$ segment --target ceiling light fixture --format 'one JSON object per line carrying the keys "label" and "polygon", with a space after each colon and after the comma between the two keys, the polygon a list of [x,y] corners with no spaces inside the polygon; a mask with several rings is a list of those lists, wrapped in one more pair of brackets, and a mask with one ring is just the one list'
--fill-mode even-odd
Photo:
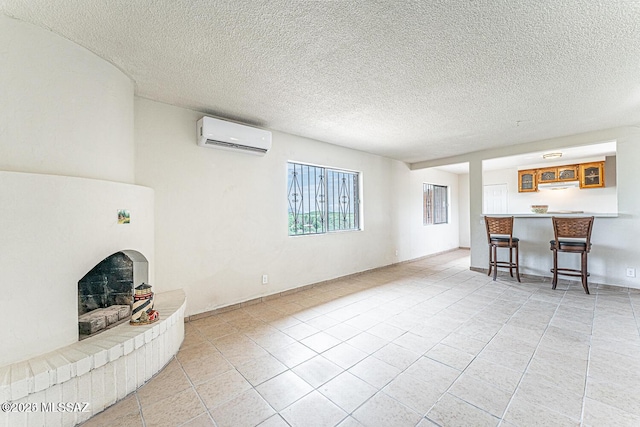
{"label": "ceiling light fixture", "polygon": [[545,159],[551,159],[563,157],[561,152],[554,152],[552,153],[547,153],[542,156]]}

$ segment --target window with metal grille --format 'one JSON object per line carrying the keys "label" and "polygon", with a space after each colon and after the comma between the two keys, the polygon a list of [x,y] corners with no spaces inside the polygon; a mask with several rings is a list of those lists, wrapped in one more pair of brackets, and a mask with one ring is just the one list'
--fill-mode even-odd
{"label": "window with metal grille", "polygon": [[423,186],[423,225],[440,224],[448,223],[448,188],[449,187],[425,183]]}
{"label": "window with metal grille", "polygon": [[353,172],[297,163],[288,162],[288,217],[289,235],[305,235],[347,230],[359,230],[359,176],[358,172]]}

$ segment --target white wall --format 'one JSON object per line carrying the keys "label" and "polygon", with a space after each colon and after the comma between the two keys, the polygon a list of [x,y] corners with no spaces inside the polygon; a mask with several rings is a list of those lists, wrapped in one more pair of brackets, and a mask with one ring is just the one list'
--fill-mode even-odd
{"label": "white wall", "polygon": [[44,29],[0,15],[0,94],[0,170],[29,172],[94,178],[122,182],[134,183],[133,112],[133,85],[130,79],[116,68],[85,49]]}
{"label": "white wall", "polygon": [[463,248],[469,248],[471,243],[470,236],[470,205],[469,182],[469,174],[461,174],[458,176],[459,194],[458,200],[459,210],[459,246]]}
{"label": "white wall", "polygon": [[[134,181],[135,147],[133,141],[133,85],[129,78],[114,67],[88,51],[50,32],[0,15],[0,94],[0,237],[0,347],[0,366],[47,352],[77,341],[77,283],[94,265],[115,252],[128,249],[140,252],[149,260],[150,278],[153,279],[154,227],[153,190],[128,184]],[[116,226],[118,209],[130,209],[132,224]]]}
{"label": "white wall", "polygon": [[[487,268],[486,262],[488,254],[485,229],[482,220],[482,160],[537,151],[553,150],[558,147],[578,146],[612,140],[617,140],[617,151],[616,162],[617,176],[618,218],[596,218],[592,239],[593,245],[589,260],[591,276],[590,280],[595,282],[640,288],[640,277],[626,278],[626,267],[640,268],[640,246],[636,245],[637,236],[640,236],[640,198],[638,194],[636,173],[640,158],[640,127],[626,127],[598,131],[507,147],[497,150],[489,150],[433,161],[417,163],[411,166],[414,170],[447,164],[453,164],[468,161],[470,165],[471,237],[471,266],[479,268]],[[548,248],[551,226],[549,218],[545,229],[539,228],[543,222],[532,223],[531,221],[544,221],[545,217],[522,221],[525,227],[519,231],[527,241],[522,242],[522,260],[525,265],[524,272],[550,276],[548,272],[551,266],[551,254]]]}
{"label": "white wall", "polygon": [[502,184],[507,184],[508,194],[508,213],[521,214],[531,214],[530,205],[544,204],[548,205],[550,211],[559,211],[563,210],[582,211],[589,213],[616,213],[618,209],[617,190],[615,175],[616,164],[615,157],[609,157],[605,165],[606,178],[610,177],[615,179],[605,179],[605,187],[584,189],[576,188],[571,188],[560,190],[542,190],[535,192],[518,192],[518,167],[506,169],[486,171],[483,172],[483,185]]}
{"label": "white wall", "polygon": [[[457,176],[445,173],[411,172],[405,163],[279,132],[273,132],[273,148],[263,157],[196,146],[195,125],[202,113],[138,98],[135,104],[135,121],[137,152],[136,182],[156,189],[156,283],[158,291],[185,288],[188,298],[187,314],[194,314],[269,294],[449,249],[458,247],[457,212],[450,225],[423,227],[422,222],[422,182],[432,182],[451,186],[453,200],[457,200]],[[363,231],[288,237],[287,229],[287,161],[304,162],[358,171],[362,173]],[[262,274],[269,274],[269,285],[261,285]]]}
{"label": "white wall", "polygon": [[[391,200],[394,211],[395,229],[395,245],[391,249],[398,249],[398,261],[404,261],[409,260],[459,247],[459,188],[458,175],[435,169],[428,169],[412,171],[405,163],[395,162],[393,169],[394,188]],[[449,201],[450,205],[449,220],[448,224],[423,225],[423,183],[449,186]]]}

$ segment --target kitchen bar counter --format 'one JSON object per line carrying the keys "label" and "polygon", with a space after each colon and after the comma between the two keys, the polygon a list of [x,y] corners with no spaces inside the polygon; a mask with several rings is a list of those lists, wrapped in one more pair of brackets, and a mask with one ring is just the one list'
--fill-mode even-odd
{"label": "kitchen bar counter", "polygon": [[617,213],[603,213],[581,212],[556,212],[550,211],[544,214],[526,213],[493,214],[483,214],[482,216],[508,217],[512,216],[516,218],[550,218],[554,216],[559,217],[588,217],[593,216],[597,218],[615,218],[620,215]]}
{"label": "kitchen bar counter", "polygon": [[[614,257],[617,250],[609,235],[610,228],[605,226],[605,223],[630,216],[626,213],[596,213],[592,212],[572,213],[559,213],[555,214],[551,211],[544,214],[525,213],[501,214],[490,214],[486,216],[514,217],[513,236],[519,238],[519,250],[520,274],[526,274],[543,277],[550,277],[553,260],[549,242],[554,239],[554,234],[551,217],[585,217],[592,216],[596,217],[593,228],[592,238],[593,248],[589,256],[589,266],[592,274],[589,283],[607,283],[603,272],[607,272],[605,258]],[[562,254],[563,258],[562,262],[569,268],[580,269],[580,257],[569,254]],[[486,259],[488,252],[488,247],[485,236],[483,242],[482,254],[478,253],[478,265],[486,268]],[[481,233],[485,235],[484,215],[479,218],[481,225]]]}

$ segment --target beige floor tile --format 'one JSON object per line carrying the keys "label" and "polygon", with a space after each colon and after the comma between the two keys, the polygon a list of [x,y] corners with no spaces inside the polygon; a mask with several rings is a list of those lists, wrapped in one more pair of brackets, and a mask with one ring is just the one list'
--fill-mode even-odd
{"label": "beige floor tile", "polygon": [[348,413],[352,413],[353,411],[377,392],[379,390],[348,372],[344,372],[325,384],[318,388],[321,393]]}
{"label": "beige floor tile", "polygon": [[189,361],[197,360],[203,357],[211,355],[219,352],[212,343],[205,339],[205,340],[191,345],[187,347],[181,347],[176,357],[182,363],[191,362]]}
{"label": "beige floor tile", "polygon": [[301,340],[319,332],[317,328],[311,326],[305,323],[299,323],[295,325],[287,328],[282,331],[296,340]]}
{"label": "beige floor tile", "polygon": [[119,427],[134,426],[142,426],[142,417],[139,404],[135,394],[130,394],[129,396],[98,414],[89,419],[83,426],[92,427],[108,427],[115,426]]}
{"label": "beige floor tile", "polygon": [[317,391],[313,391],[288,407],[281,412],[281,416],[293,427],[317,427],[334,426],[340,423],[348,414]]}
{"label": "beige floor tile", "polygon": [[323,353],[323,356],[332,362],[344,369],[348,369],[366,357],[368,354],[346,343],[342,343],[330,349]]}
{"label": "beige floor tile", "polygon": [[213,421],[208,413],[205,413],[201,415],[180,426],[181,427],[216,427]]}
{"label": "beige floor tile", "polygon": [[205,409],[192,387],[165,399],[157,402],[151,405],[143,406],[142,411],[146,426],[163,427],[171,427],[179,425],[191,420],[196,417],[205,412]]}
{"label": "beige floor tile", "polygon": [[471,362],[474,358],[474,356],[470,354],[452,347],[442,344],[437,344],[432,349],[425,353],[425,357],[433,359],[441,363],[459,370],[465,369]]}
{"label": "beige floor tile", "polygon": [[348,370],[349,372],[377,388],[380,389],[386,385],[401,373],[400,369],[390,365],[372,356],[369,356]]}
{"label": "beige floor tile", "polygon": [[307,309],[297,312],[293,315],[296,318],[304,322],[307,322],[312,319],[321,315],[322,313],[312,308],[307,308]]}
{"label": "beige floor tile", "polygon": [[362,332],[345,341],[350,345],[368,354],[371,354],[383,347],[389,343],[389,341],[383,338],[373,335],[368,332]]}
{"label": "beige floor tile", "polygon": [[223,373],[233,370],[233,366],[216,350],[215,352],[197,359],[193,359],[188,362],[182,363],[183,368],[192,383],[196,385],[206,382]]}
{"label": "beige floor tile", "polygon": [[339,323],[326,329],[325,332],[332,336],[341,340],[342,341],[346,341],[361,333],[360,330],[351,326]]}
{"label": "beige floor tile", "polygon": [[143,427],[143,422],[141,412],[132,413],[116,417],[104,413],[106,412],[102,412],[91,418],[81,425],[84,427]]}
{"label": "beige floor tile", "polygon": [[316,356],[317,353],[298,342],[294,342],[294,343],[271,352],[271,354],[288,367],[292,368]]}
{"label": "beige floor tile", "polygon": [[472,426],[476,427],[485,426],[497,426],[500,420],[488,413],[456,397],[449,394],[445,394],[426,415],[427,418],[440,425],[447,426]]}
{"label": "beige floor tile", "polygon": [[554,411],[562,414],[574,420],[580,420],[583,400],[583,396],[572,393],[565,389],[557,387],[556,383],[548,381],[542,377],[529,374],[525,374],[516,392],[515,396],[524,399],[533,404],[546,407]]}
{"label": "beige floor tile", "polygon": [[293,368],[292,371],[302,378],[314,388],[318,387],[330,380],[339,374],[343,372],[343,369],[327,359],[320,355],[319,355]]}
{"label": "beige floor tile", "polygon": [[351,416],[349,416],[339,424],[338,427],[361,427],[364,425]]}
{"label": "beige floor tile", "polygon": [[188,323],[189,326],[194,328],[200,330],[210,327],[226,323],[224,319],[217,315],[210,316],[195,320]]}
{"label": "beige floor tile", "polygon": [[281,331],[275,330],[275,332],[266,335],[258,336],[252,336],[251,338],[260,346],[269,352],[272,352],[276,350],[287,346],[297,341]]}
{"label": "beige floor tile", "polygon": [[461,371],[426,357],[421,357],[403,373],[413,377],[418,380],[428,384],[429,389],[436,390],[443,393],[449,388],[458,377],[460,375]]}
{"label": "beige floor tile", "polygon": [[258,338],[268,336],[280,332],[278,329],[267,323],[265,323],[258,326],[243,331],[244,335],[255,341]]}
{"label": "beige floor tile", "polygon": [[301,321],[291,316],[287,316],[282,314],[281,313],[279,317],[269,322],[270,325],[282,331],[293,326],[303,323]]}
{"label": "beige floor tile", "polygon": [[232,370],[217,376],[206,382],[196,386],[196,391],[202,399],[207,408],[211,409],[236,396],[252,388],[250,384],[239,372]]}
{"label": "beige floor tile", "polygon": [[335,319],[325,315],[321,315],[305,322],[310,326],[314,327],[320,330],[328,331],[328,329],[332,327],[338,325],[342,325],[339,321]]}
{"label": "beige floor tile", "polygon": [[418,424],[417,423],[416,427],[438,427],[438,425],[430,420],[426,418],[422,418]]}
{"label": "beige floor tile", "polygon": [[273,409],[254,389],[250,389],[232,399],[227,401],[211,410],[211,415],[215,421],[217,427],[252,427],[257,425],[266,420],[276,413]]}
{"label": "beige floor tile", "polygon": [[367,313],[363,314],[360,314],[349,319],[344,322],[346,324],[350,326],[354,327],[363,331],[365,331],[374,326],[378,324],[382,320],[375,316]]}
{"label": "beige floor tile", "polygon": [[266,420],[259,424],[258,427],[289,427],[289,424],[278,414],[277,414],[270,417]]}
{"label": "beige floor tile", "polygon": [[625,411],[616,407],[611,406],[596,400],[589,398],[585,398],[584,417],[584,425],[589,426],[606,426],[608,425],[620,427],[636,427],[640,425],[640,416]]}
{"label": "beige floor tile", "polygon": [[403,371],[421,357],[421,354],[412,351],[393,343],[391,343],[372,354],[373,356]]}
{"label": "beige floor tile", "polygon": [[141,405],[149,405],[176,394],[176,393],[191,387],[191,385],[179,363],[173,358],[162,371],[161,371],[136,392]]}
{"label": "beige floor tile", "polygon": [[475,378],[464,373],[451,387],[448,392],[464,401],[473,405],[499,418],[501,418],[512,396],[512,394],[496,387],[489,383]]}
{"label": "beige floor tile", "polygon": [[515,396],[509,405],[503,419],[508,423],[518,426],[545,427],[553,426],[554,427],[575,427],[580,425],[579,421],[573,420],[559,413],[545,407],[531,403],[524,399],[517,396]]}
{"label": "beige floor tile", "polygon": [[370,399],[353,413],[353,417],[363,425],[372,427],[376,426],[413,427],[420,421],[421,415],[383,393],[379,393]]}
{"label": "beige floor tile", "polygon": [[[255,304],[185,323],[185,339],[176,358],[143,388],[89,420],[87,426],[187,425],[192,427],[213,425],[212,413],[219,425],[260,425],[273,427],[289,425],[281,415],[286,415],[292,424],[356,426],[457,424],[475,425],[494,424],[506,406],[501,427],[579,425],[581,420],[585,427],[640,424],[640,408],[636,398],[640,393],[640,324],[635,315],[640,309],[640,292],[612,286],[593,286],[592,295],[585,295],[578,283],[563,281],[557,290],[551,290],[549,280],[524,277],[522,284],[502,273],[498,281],[468,269],[468,251],[457,251],[334,281]],[[201,402],[211,409],[207,414]],[[433,419],[423,417],[428,412]]]}
{"label": "beige floor tile", "polygon": [[524,372],[531,359],[534,354],[523,354],[511,351],[501,350],[491,350],[486,348],[475,358],[478,359],[485,360],[508,368],[515,371]]}
{"label": "beige floor tile", "polygon": [[384,387],[382,391],[396,400],[420,414],[425,414],[438,400],[443,392],[436,388],[432,388],[429,384],[410,375],[406,374],[401,374]]}
{"label": "beige floor tile", "polygon": [[237,332],[212,340],[212,342],[217,349],[223,354],[243,351],[251,348],[251,347],[256,345],[255,342],[243,333],[241,332]]}
{"label": "beige floor tile", "polygon": [[271,355],[268,354],[260,357],[254,358],[247,362],[238,366],[237,369],[245,378],[254,387],[274,377],[288,369],[287,367]]}
{"label": "beige floor tile", "polygon": [[425,337],[415,334],[411,332],[406,332],[406,333],[395,339],[393,343],[408,350],[421,355],[428,351],[435,346],[439,341],[430,337]]}
{"label": "beige floor tile", "polygon": [[249,318],[233,319],[228,321],[228,323],[236,328],[240,331],[247,331],[266,324],[264,321],[251,317]]}
{"label": "beige floor tile", "polygon": [[223,354],[227,361],[236,367],[237,367],[250,361],[257,358],[263,357],[269,355],[269,353],[261,347],[254,343],[242,349],[237,349]]}
{"label": "beige floor tile", "polygon": [[466,335],[456,332],[446,337],[441,343],[458,349],[470,354],[477,355],[485,347],[486,343],[482,341],[476,340]]}
{"label": "beige floor tile", "polygon": [[550,361],[539,361],[535,356],[528,368],[525,378],[528,376],[534,376],[539,377],[551,383],[556,384],[556,386],[567,390],[578,395],[584,395],[586,382],[586,371],[580,372],[564,365],[564,361],[558,360]]}
{"label": "beige floor tile", "polygon": [[324,332],[319,332],[301,340],[300,341],[301,343],[310,348],[318,353],[321,353],[341,343],[342,341]]}
{"label": "beige floor tile", "polygon": [[270,405],[278,411],[280,411],[307,394],[313,390],[311,386],[293,372],[287,371],[263,383],[255,388]]}
{"label": "beige floor tile", "polygon": [[623,384],[588,378],[586,395],[590,398],[638,416],[640,416],[640,399],[637,398],[640,394],[640,384],[636,383],[630,384]]}
{"label": "beige floor tile", "polygon": [[388,341],[392,341],[396,339],[408,331],[383,323],[379,323],[374,326],[366,331],[366,332],[384,339]]}
{"label": "beige floor tile", "polygon": [[200,332],[206,339],[210,340],[214,340],[232,334],[237,333],[238,329],[233,326],[226,323],[221,323],[221,324],[199,328]]}
{"label": "beige floor tile", "polygon": [[191,346],[206,342],[206,338],[194,327],[191,327],[191,331],[187,332],[186,324],[185,327],[185,337],[181,346],[181,350],[186,349]]}
{"label": "beige floor tile", "polygon": [[[522,337],[511,335],[512,332],[508,333],[504,333],[502,329],[487,345],[484,349],[499,351],[509,351],[531,356],[534,353],[540,340],[540,337],[529,339],[525,336]],[[517,328],[524,331],[524,328]]]}

